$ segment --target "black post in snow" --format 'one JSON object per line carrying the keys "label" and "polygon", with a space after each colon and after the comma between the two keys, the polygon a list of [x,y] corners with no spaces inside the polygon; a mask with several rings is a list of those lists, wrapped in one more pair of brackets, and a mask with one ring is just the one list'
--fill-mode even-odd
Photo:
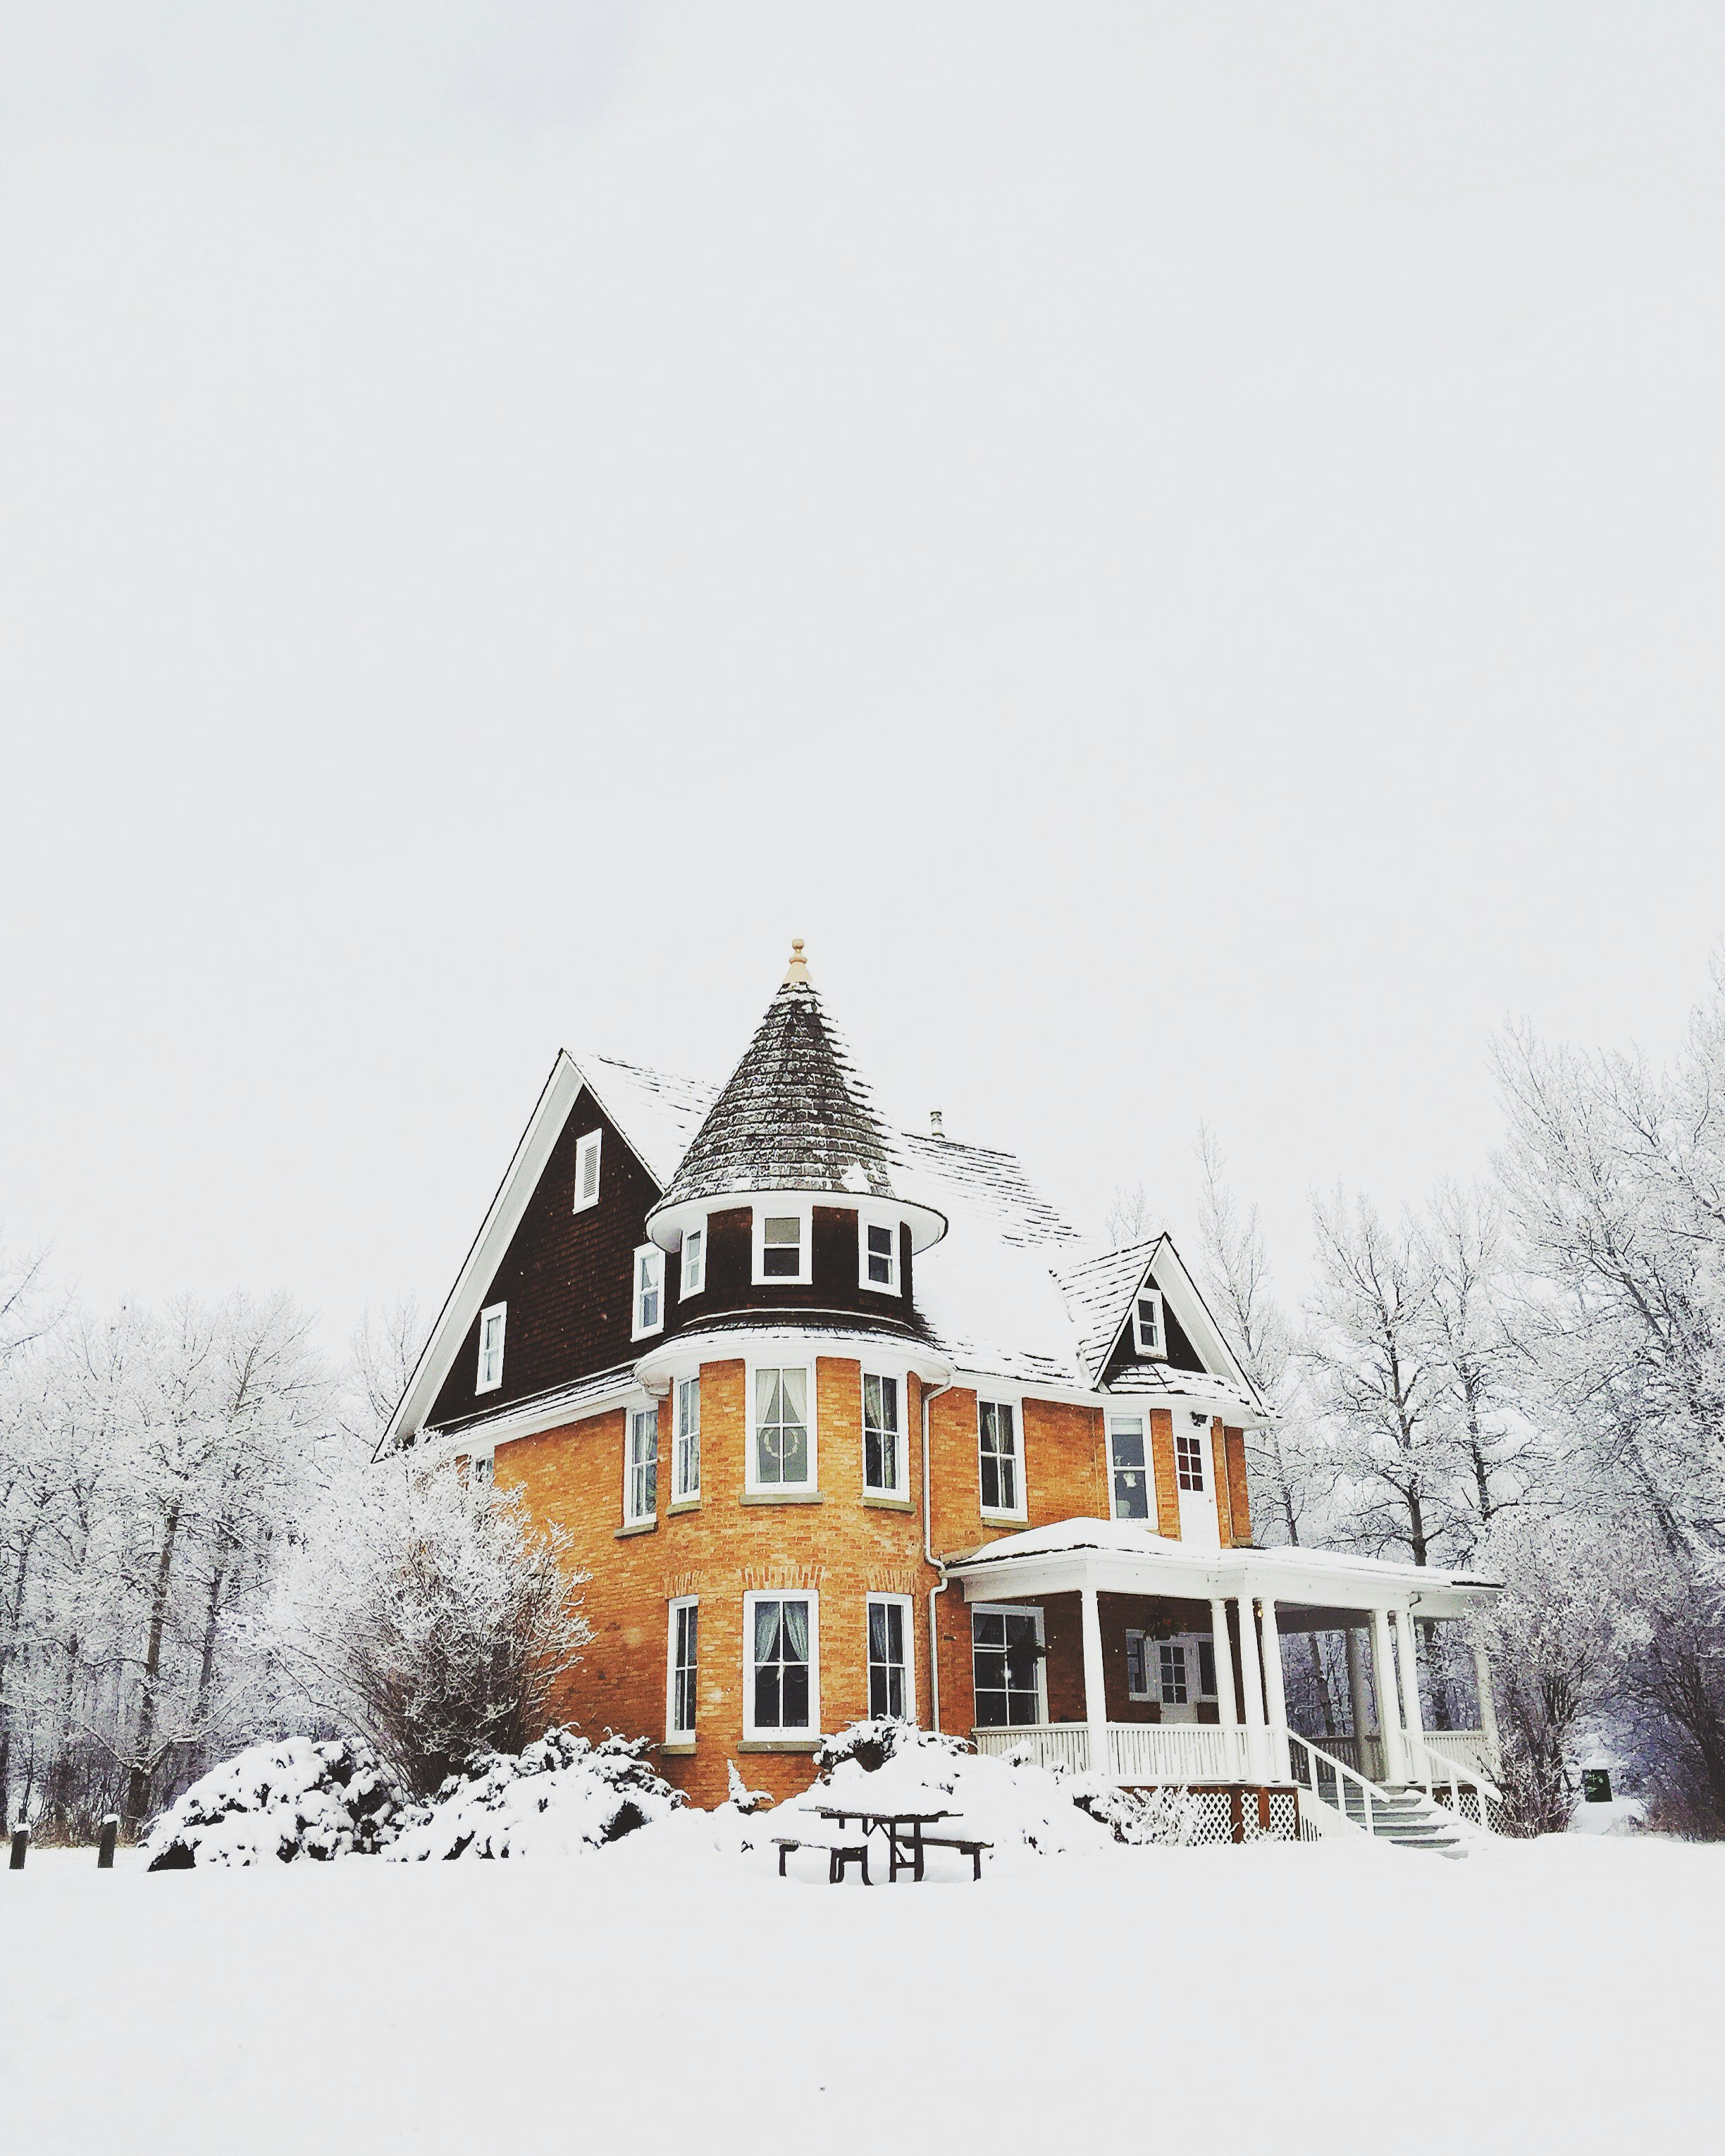
{"label": "black post in snow", "polygon": [[105,1817],[101,1825],[99,1850],[99,1869],[113,1868],[116,1840],[120,1821],[117,1815],[110,1814]]}
{"label": "black post in snow", "polygon": [[14,1829],[11,1839],[10,1861],[9,1868],[15,1871],[23,1870],[29,1840],[29,1828],[26,1825],[20,1825]]}

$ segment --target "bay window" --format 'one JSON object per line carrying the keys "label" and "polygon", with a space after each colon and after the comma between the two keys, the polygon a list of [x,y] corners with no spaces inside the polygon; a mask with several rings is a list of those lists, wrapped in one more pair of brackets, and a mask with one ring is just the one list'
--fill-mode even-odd
{"label": "bay window", "polygon": [[639,1246],[634,1253],[634,1282],[632,1337],[638,1339],[661,1331],[664,1324],[664,1281],[665,1253],[654,1244]]}
{"label": "bay window", "polygon": [[671,1498],[674,1502],[693,1502],[700,1497],[700,1380],[698,1376],[677,1381],[675,1387],[675,1429]]}
{"label": "bay window", "polygon": [[753,1370],[753,1414],[747,1481],[750,1491],[762,1494],[813,1491],[815,1486],[815,1448],[811,1413],[814,1371],[807,1366],[761,1366]]}
{"label": "bay window", "polygon": [[626,1430],[624,1518],[625,1526],[640,1525],[656,1520],[658,1413],[656,1404],[629,1410]]}
{"label": "bay window", "polygon": [[704,1288],[706,1249],[706,1224],[704,1218],[685,1229],[681,1246],[680,1298],[686,1298],[701,1291]]}
{"label": "bay window", "polygon": [[902,1385],[899,1378],[865,1372],[862,1378],[864,1454],[863,1486],[865,1494],[907,1500],[906,1455],[901,1423]]}
{"label": "bay window", "polygon": [[698,1658],[698,1604],[695,1597],[673,1599],[669,1606],[666,1736],[669,1741],[690,1740],[696,1735]]}
{"label": "bay window", "polygon": [[751,1594],[745,1597],[745,1735],[761,1741],[812,1736],[819,1732],[818,1598],[814,1593],[783,1594]]}
{"label": "bay window", "polygon": [[907,1597],[895,1595],[869,1595],[866,1604],[869,1714],[873,1718],[915,1719],[910,1643],[912,1636],[911,1602]]}

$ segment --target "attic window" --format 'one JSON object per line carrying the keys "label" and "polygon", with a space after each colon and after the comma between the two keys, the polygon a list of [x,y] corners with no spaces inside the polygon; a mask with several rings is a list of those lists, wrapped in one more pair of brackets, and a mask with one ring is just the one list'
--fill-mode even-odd
{"label": "attic window", "polygon": [[502,1383],[506,1303],[501,1302],[482,1311],[480,1322],[478,1366],[475,1386],[476,1394],[500,1389]]}
{"label": "attic window", "polygon": [[1140,1291],[1134,1306],[1133,1322],[1134,1339],[1137,1353],[1146,1357],[1162,1358],[1166,1355],[1163,1300],[1160,1291],[1147,1288]]}
{"label": "attic window", "polygon": [[681,1247],[680,1273],[680,1297],[687,1297],[702,1291],[705,1284],[706,1244],[706,1223],[704,1216],[685,1229]]}
{"label": "attic window", "polygon": [[665,1253],[655,1245],[639,1246],[634,1254],[634,1280],[633,1337],[638,1339],[661,1330],[664,1323],[664,1281]]}
{"label": "attic window", "polygon": [[757,1210],[754,1220],[755,1280],[758,1283],[770,1281],[807,1284],[809,1280],[810,1219],[807,1212],[788,1214],[764,1214]]}
{"label": "attic window", "polygon": [[601,1148],[603,1132],[597,1130],[580,1139],[578,1147],[573,1209],[577,1213],[597,1204],[599,1194]]}

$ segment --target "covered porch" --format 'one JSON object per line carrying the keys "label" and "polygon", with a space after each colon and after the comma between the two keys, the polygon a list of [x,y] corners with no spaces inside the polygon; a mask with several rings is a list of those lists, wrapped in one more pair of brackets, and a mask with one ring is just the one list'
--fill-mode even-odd
{"label": "covered porch", "polygon": [[[1446,1572],[1317,1551],[1205,1548],[1166,1539],[1134,1522],[1075,1520],[997,1541],[947,1564],[971,1609],[976,1744],[983,1753],[1026,1748],[1032,1758],[1136,1786],[1301,1788],[1311,1811],[1360,1825],[1394,1793],[1421,1790],[1471,1823],[1487,1827],[1497,1746],[1489,1671],[1470,1644],[1476,1726],[1428,1731],[1421,1698],[1414,1624],[1460,1621],[1494,1591],[1491,1583]],[[1337,1635],[1330,1656],[1344,1676],[1346,1733],[1317,1734],[1295,1726],[1284,1678],[1283,1640],[1296,1634]]]}

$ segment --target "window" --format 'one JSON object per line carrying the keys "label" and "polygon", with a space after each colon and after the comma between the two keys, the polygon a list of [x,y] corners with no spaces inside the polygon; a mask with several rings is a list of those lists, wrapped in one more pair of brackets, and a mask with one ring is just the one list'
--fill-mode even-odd
{"label": "window", "polygon": [[499,1389],[502,1384],[506,1303],[501,1302],[482,1311],[480,1321],[478,1365],[475,1389],[478,1394]]}
{"label": "window", "polygon": [[977,1726],[997,1727],[1034,1724],[1042,1721],[1042,1620],[1040,1609],[977,1606],[973,1612],[973,1672]]}
{"label": "window", "polygon": [[[1203,1492],[1206,1488],[1204,1459],[1204,1430],[1184,1425],[1177,1430],[1175,1442],[1178,1486],[1182,1491]],[[1197,1419],[1202,1424],[1204,1417]]]}
{"label": "window", "polygon": [[810,1279],[809,1263],[810,1221],[807,1213],[765,1214],[757,1210],[754,1216],[754,1276],[757,1284],[770,1281],[807,1284]]}
{"label": "window", "polygon": [[818,1615],[815,1595],[751,1594],[745,1597],[745,1640],[748,1663],[746,1692],[746,1735],[767,1739],[814,1734],[819,1727]]}
{"label": "window", "polygon": [[908,1494],[906,1479],[906,1457],[901,1419],[901,1383],[898,1378],[865,1373],[862,1378],[864,1451],[864,1489],[869,1494],[906,1499]]}
{"label": "window", "polygon": [[579,1140],[578,1146],[573,1209],[578,1212],[596,1204],[599,1195],[600,1158],[603,1131],[595,1131]]}
{"label": "window", "polygon": [[914,1705],[908,1644],[912,1635],[910,1599],[897,1595],[870,1595],[866,1604],[869,1712],[872,1718],[914,1719]]}
{"label": "window", "polygon": [[681,1246],[680,1297],[685,1298],[702,1291],[705,1284],[706,1239],[706,1222],[704,1218],[685,1229]]}
{"label": "window", "polygon": [[1184,1704],[1189,1702],[1185,1643],[1178,1639],[1161,1642],[1159,1647],[1160,1672],[1160,1697],[1164,1705]]}
{"label": "window", "polygon": [[625,1463],[624,1524],[638,1524],[656,1519],[658,1414],[656,1404],[629,1410],[627,1423]]}
{"label": "window", "polygon": [[495,1486],[495,1456],[490,1452],[462,1458],[459,1464],[461,1471],[470,1485],[477,1488],[490,1488]]}
{"label": "window", "polygon": [[981,1510],[1018,1517],[1024,1515],[1024,1501],[1019,1474],[1015,1411],[1010,1404],[989,1401],[978,1401],[978,1425]]}
{"label": "window", "polygon": [[1148,1521],[1151,1517],[1149,1480],[1147,1466],[1144,1420],[1141,1415],[1110,1415],[1108,1423],[1111,1460],[1112,1516],[1117,1520]]}
{"label": "window", "polygon": [[749,1487],[756,1491],[812,1490],[814,1486],[814,1452],[809,1410],[812,1373],[806,1367],[759,1368],[754,1371],[754,1428],[750,1460]]}
{"label": "window", "polygon": [[692,1739],[696,1732],[698,1653],[698,1606],[695,1598],[678,1598],[669,1604],[668,1677],[666,1734],[668,1740]]}
{"label": "window", "polygon": [[1199,1671],[1199,1691],[1202,1698],[1214,1698],[1217,1696],[1215,1652],[1214,1638],[1200,1638],[1197,1643]]}
{"label": "window", "polygon": [[661,1331],[664,1322],[664,1301],[663,1291],[665,1255],[655,1245],[639,1246],[634,1254],[634,1281],[633,1337],[637,1339]]}
{"label": "window", "polygon": [[690,1502],[700,1497],[700,1381],[698,1377],[679,1380],[675,1388],[675,1420],[672,1497],[673,1502]]}
{"label": "window", "polygon": [[1141,1291],[1135,1303],[1133,1322],[1136,1350],[1141,1355],[1160,1358],[1166,1354],[1163,1298],[1159,1291],[1147,1288]]}
{"label": "window", "polygon": [[1147,1635],[1138,1631],[1128,1631],[1126,1635],[1128,1697],[1137,1700],[1148,1700],[1151,1697]]}
{"label": "window", "polygon": [[863,1265],[861,1276],[862,1286],[895,1295],[900,1291],[896,1227],[891,1224],[865,1222],[861,1223]]}

